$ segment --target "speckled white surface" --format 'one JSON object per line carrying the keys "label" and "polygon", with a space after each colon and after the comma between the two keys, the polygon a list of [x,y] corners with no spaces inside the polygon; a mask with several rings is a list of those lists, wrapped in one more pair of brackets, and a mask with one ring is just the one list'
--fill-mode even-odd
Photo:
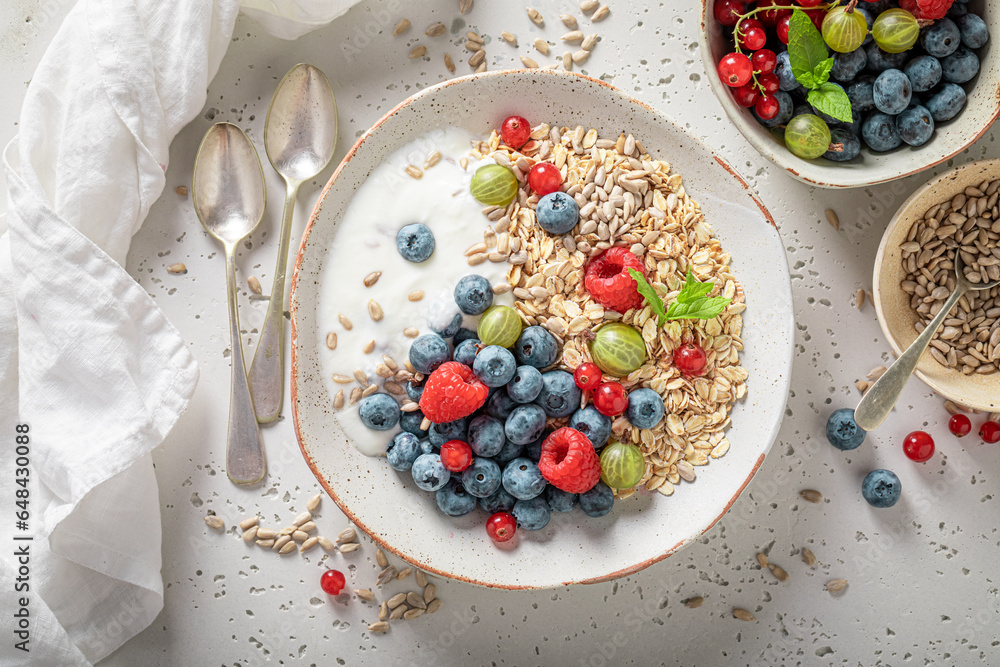
{"label": "speckled white surface", "polygon": [[[436,615],[396,624],[388,635],[372,637],[363,628],[375,619],[375,609],[354,598],[342,604],[320,593],[317,576],[328,563],[344,570],[353,589],[373,585],[377,568],[369,544],[350,556],[277,556],[208,530],[200,519],[211,508],[230,523],[258,510],[270,525],[287,523],[319,488],[299,455],[289,418],[265,430],[271,473],[263,490],[236,489],[223,474],[228,362],[221,252],[203,233],[187,200],[172,193],[175,185],[188,184],[196,145],[211,119],[237,121],[259,142],[267,101],[280,75],[301,59],[323,67],[336,87],[341,114],[340,157],[366,127],[412,91],[443,79],[445,39],[425,39],[433,59],[410,61],[405,57],[426,25],[437,19],[464,33],[452,0],[421,3],[418,10],[390,0],[360,4],[334,25],[290,44],[263,36],[254,24],[240,20],[231,49],[209,93],[209,108],[173,144],[167,191],[134,241],[128,265],[189,341],[203,373],[191,408],[155,456],[163,512],[165,608],[153,625],[105,661],[109,665],[360,665],[451,664],[556,665],[974,665],[995,663],[999,602],[994,563],[997,550],[996,506],[1000,449],[947,436],[942,402],[917,383],[910,386],[895,414],[858,450],[847,455],[831,448],[821,433],[829,411],[857,403],[854,381],[888,357],[872,308],[854,309],[854,290],[870,287],[871,265],[883,227],[897,206],[931,174],[849,193],[812,190],[773,170],[726,121],[705,80],[696,40],[698,9],[694,1],[617,3],[598,31],[604,37],[583,71],[603,78],[683,121],[743,171],[777,220],[787,247],[798,323],[797,358],[785,424],[759,474],[726,517],[695,546],[636,575],[607,584],[539,592],[501,592],[436,581],[444,606]],[[14,135],[19,94],[66,7],[57,0],[17,0],[0,8],[5,98],[0,105],[0,140]],[[525,55],[536,31],[518,4],[481,1],[464,22],[492,36],[505,29],[517,34]],[[238,260],[241,279],[254,274],[269,284],[280,207],[274,204]],[[892,467],[902,478],[904,498],[894,509],[872,511],[859,496],[860,480],[873,467]],[[911,464],[900,453],[899,439],[920,426],[938,437],[939,453],[926,465]],[[553,44],[564,31],[555,14],[577,11],[575,3],[540,0],[535,4],[548,19],[543,34]],[[241,295],[246,349],[251,350],[266,303]],[[753,555],[762,548],[791,574],[787,584],[760,570]],[[514,65],[514,48],[492,39],[487,46],[491,66]],[[330,535],[346,523],[329,501],[317,522]],[[998,155],[992,131],[959,161]],[[299,198],[298,234],[326,173]],[[391,40],[386,32],[405,14],[415,26],[403,39]],[[847,577],[847,592],[836,598],[822,590],[826,580]],[[796,493],[814,487],[827,497],[821,506],[801,502]],[[843,229],[836,233],[822,217],[826,207],[839,211]],[[820,564],[809,570],[797,554],[802,545],[814,550]],[[748,624],[729,615],[734,605],[752,611],[759,620]],[[701,609],[687,610],[680,601],[696,594],[707,598]],[[185,261],[187,275],[167,275],[166,265]],[[458,38],[446,48],[465,61]],[[269,170],[268,186],[279,193],[280,182]]]}

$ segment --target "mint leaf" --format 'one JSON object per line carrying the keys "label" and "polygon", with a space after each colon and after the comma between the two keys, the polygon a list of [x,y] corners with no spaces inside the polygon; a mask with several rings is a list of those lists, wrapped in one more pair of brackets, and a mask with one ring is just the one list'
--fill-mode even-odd
{"label": "mint leaf", "polygon": [[643,296],[646,302],[657,316],[660,326],[666,321],[666,313],[663,302],[652,286],[646,280],[643,274],[636,270],[629,268],[628,273],[637,282],[637,290],[640,295]]}
{"label": "mint leaf", "polygon": [[818,89],[810,90],[807,96],[807,102],[820,111],[840,121],[849,123],[854,121],[850,100],[843,88],[830,82],[822,84]]}
{"label": "mint leaf", "polygon": [[829,53],[822,35],[809,18],[801,9],[795,9],[790,19],[788,51],[792,72],[797,80],[804,85],[803,80],[806,73],[812,73],[814,78],[817,68],[821,63],[829,58]]}
{"label": "mint leaf", "polygon": [[714,287],[714,283],[708,282],[703,283],[696,280],[691,270],[689,269],[686,276],[685,284],[675,300],[681,303],[689,302],[707,295]]}
{"label": "mint leaf", "polygon": [[818,88],[819,84],[816,79],[813,72],[804,72],[797,80],[801,85],[808,89]]}
{"label": "mint leaf", "polygon": [[686,302],[675,302],[671,304],[666,316],[668,320],[685,319],[702,319],[706,320],[714,318],[724,311],[732,300],[724,297],[710,297],[708,298],[701,298]]}
{"label": "mint leaf", "polygon": [[834,59],[831,57],[823,61],[816,67],[812,73],[816,83],[812,86],[805,86],[808,88],[817,88],[825,83],[829,80],[830,72],[834,64]]}

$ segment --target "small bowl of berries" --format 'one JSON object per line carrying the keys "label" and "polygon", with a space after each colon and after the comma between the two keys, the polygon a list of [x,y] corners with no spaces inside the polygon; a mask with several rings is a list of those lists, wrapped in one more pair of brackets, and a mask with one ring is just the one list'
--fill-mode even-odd
{"label": "small bowl of berries", "polygon": [[700,47],[712,87],[730,118],[757,151],[802,182],[828,188],[862,187],[912,175],[951,158],[979,139],[1000,115],[1000,102],[993,83],[1000,74],[1000,59],[990,40],[1000,26],[1000,10],[981,0],[704,0]]}

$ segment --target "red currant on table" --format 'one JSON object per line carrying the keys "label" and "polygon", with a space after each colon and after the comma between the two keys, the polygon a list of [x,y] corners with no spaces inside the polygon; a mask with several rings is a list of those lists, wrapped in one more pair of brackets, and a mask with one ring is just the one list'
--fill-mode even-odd
{"label": "red currant on table", "polygon": [[521,148],[529,140],[531,129],[527,120],[520,116],[510,116],[503,121],[500,133],[502,139],[507,146],[517,149]]}
{"label": "red currant on table", "polygon": [[951,433],[958,437],[962,437],[969,434],[972,428],[971,420],[965,414],[955,414],[949,421],[949,429]]}
{"label": "red currant on table", "polygon": [[602,414],[609,417],[617,416],[625,412],[628,406],[628,394],[621,384],[614,382],[607,382],[598,386],[593,395],[593,402],[596,409]]}
{"label": "red currant on table", "polygon": [[720,0],[714,3],[713,9],[716,20],[723,26],[731,27],[735,25],[742,14],[745,13],[745,3],[741,0]]}
{"label": "red currant on table", "polygon": [[745,108],[753,107],[760,95],[759,91],[754,85],[749,83],[733,90],[734,98],[738,105]]}
{"label": "red currant on table", "polygon": [[323,591],[331,595],[337,595],[342,591],[346,582],[345,577],[339,570],[327,570],[321,577],[320,585]]}
{"label": "red currant on table", "polygon": [[790,17],[784,17],[777,23],[776,31],[778,38],[783,44],[788,44],[790,37],[789,38],[790,24]]}
{"label": "red currant on table", "polygon": [[677,348],[674,353],[674,364],[676,368],[686,375],[699,375],[704,372],[707,362],[707,356],[704,350],[699,346],[693,343],[686,343]]}
{"label": "red currant on table", "polygon": [[547,162],[539,162],[534,165],[529,172],[527,180],[530,187],[540,196],[544,196],[558,190],[562,183],[562,175],[559,169],[552,164]]}
{"label": "red currant on table", "polygon": [[580,365],[574,372],[574,380],[579,389],[590,390],[596,389],[600,384],[602,380],[602,375],[601,371],[597,365],[591,362],[587,362]]}
{"label": "red currant on table", "polygon": [[513,538],[516,532],[516,521],[513,515],[508,512],[501,511],[491,515],[486,524],[486,529],[489,536],[496,542],[506,542]]}
{"label": "red currant on table", "polygon": [[472,464],[473,460],[473,453],[470,446],[466,443],[460,440],[451,440],[446,442],[441,446],[440,457],[443,467],[451,472],[462,472]]}
{"label": "red currant on table", "polygon": [[722,58],[719,64],[718,69],[719,74],[724,83],[731,87],[738,87],[749,83],[752,77],[752,66],[749,58],[743,54],[735,53],[730,53]]}
{"label": "red currant on table", "polygon": [[755,109],[759,117],[764,120],[771,120],[776,116],[780,110],[780,103],[775,96],[768,94],[760,97],[755,103]]}
{"label": "red currant on table", "polygon": [[773,50],[767,49],[759,49],[751,57],[751,63],[754,71],[760,74],[771,74],[775,69],[777,62],[777,57]]}
{"label": "red currant on table", "polygon": [[922,431],[916,431],[907,435],[904,440],[903,447],[905,455],[910,459],[916,462],[925,462],[931,458],[934,452],[935,447],[933,439],[930,435]]}
{"label": "red currant on table", "polygon": [[989,421],[984,422],[979,431],[979,434],[983,441],[990,444],[1000,442],[1000,423]]}

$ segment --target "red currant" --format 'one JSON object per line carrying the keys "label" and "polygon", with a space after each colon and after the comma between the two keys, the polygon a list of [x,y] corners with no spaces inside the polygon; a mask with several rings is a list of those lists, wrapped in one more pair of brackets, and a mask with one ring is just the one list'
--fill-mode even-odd
{"label": "red currant", "polygon": [[741,0],[720,0],[714,3],[713,11],[715,18],[721,25],[729,27],[734,26],[742,14],[745,13],[745,3]]}
{"label": "red currant", "polygon": [[780,109],[780,104],[777,98],[772,95],[763,95],[755,102],[755,109],[759,117],[763,120],[770,120],[776,117]]}
{"label": "red currant", "polygon": [[674,364],[676,368],[686,375],[699,375],[703,373],[707,364],[707,356],[704,350],[699,346],[693,343],[686,343],[677,348],[674,353]]}
{"label": "red currant", "polygon": [[828,11],[824,10],[811,10],[806,12],[807,16],[811,19],[815,26],[818,30],[822,30],[822,25],[826,15]]}
{"label": "red currant", "polygon": [[759,7],[786,6],[790,9],[768,9],[759,13],[757,16],[762,24],[772,26],[777,24],[783,18],[791,16],[793,9],[791,8],[793,4],[793,0],[762,0],[758,4]]}
{"label": "red currant", "polygon": [[736,103],[742,107],[748,108],[753,106],[761,94],[753,84],[746,84],[746,85],[733,89],[733,93]]}
{"label": "red currant", "polygon": [[749,58],[743,54],[735,53],[730,53],[722,58],[719,64],[718,69],[719,74],[724,83],[731,87],[738,87],[747,84],[751,80],[752,74],[752,66]]}
{"label": "red currant", "polygon": [[903,445],[904,452],[907,457],[916,462],[925,462],[931,458],[934,452],[935,447],[933,439],[930,435],[922,431],[914,431],[906,436]]}
{"label": "red currant", "polygon": [[560,170],[552,164],[547,162],[538,162],[530,170],[528,176],[528,184],[540,197],[559,190],[562,183],[562,176]]}
{"label": "red currant", "polygon": [[767,41],[767,34],[760,22],[750,19],[743,22],[740,27],[739,40],[741,47],[750,51],[755,51],[764,47]]}
{"label": "red currant", "polygon": [[531,129],[527,120],[520,116],[510,116],[504,120],[501,126],[501,137],[505,144],[512,148],[519,149],[529,140]]}
{"label": "red currant", "polygon": [[473,460],[473,453],[470,446],[466,443],[460,440],[451,440],[446,442],[441,446],[440,457],[443,467],[451,472],[462,472],[472,464]]}
{"label": "red currant", "polygon": [[486,529],[489,536],[496,542],[506,542],[513,538],[516,532],[516,521],[513,515],[508,512],[501,511],[491,515],[486,524]]}
{"label": "red currant", "polygon": [[990,420],[984,422],[979,431],[979,434],[983,441],[990,444],[1000,442],[1000,424]]}
{"label": "red currant", "polygon": [[798,4],[802,7],[806,8],[810,8],[815,7],[824,2],[824,0],[798,0]]}
{"label": "red currant", "polygon": [[346,582],[345,577],[339,570],[327,570],[321,577],[320,585],[323,591],[331,595],[337,595],[342,591]]}
{"label": "red currant", "polygon": [[783,17],[778,23],[776,27],[776,32],[779,40],[784,44],[788,44],[790,37],[789,38],[790,22],[790,17]]}
{"label": "red currant", "polygon": [[751,56],[751,61],[754,71],[760,74],[771,74],[774,70],[777,63],[777,58],[775,52],[769,49],[760,49]]}
{"label": "red currant", "polygon": [[621,384],[614,382],[607,382],[601,384],[595,391],[593,397],[593,402],[596,409],[602,414],[609,417],[617,416],[625,412],[628,405],[628,394]]}
{"label": "red currant", "polygon": [[763,74],[758,76],[757,80],[768,96],[773,96],[780,88],[780,82],[777,76],[773,74]]}
{"label": "red currant", "polygon": [[969,434],[972,428],[971,420],[965,414],[955,414],[949,421],[949,429],[956,437],[962,437]]}
{"label": "red currant", "polygon": [[576,384],[580,389],[587,390],[591,390],[595,389],[600,385],[602,377],[601,371],[597,365],[591,362],[587,362],[580,365],[574,372],[574,379]]}

